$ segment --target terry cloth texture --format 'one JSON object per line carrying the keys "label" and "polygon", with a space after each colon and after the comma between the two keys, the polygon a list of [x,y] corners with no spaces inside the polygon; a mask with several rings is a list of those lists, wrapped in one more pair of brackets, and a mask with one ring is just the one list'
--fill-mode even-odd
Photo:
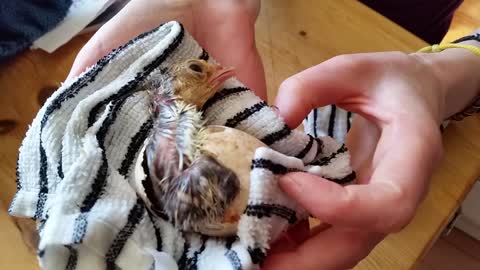
{"label": "terry cloth texture", "polygon": [[337,105],[331,105],[320,108],[313,109],[305,119],[303,123],[305,127],[305,132],[310,135],[316,137],[321,137],[328,136],[333,138],[340,143],[344,143],[346,135],[350,128],[352,123],[354,114],[336,106]]}
{"label": "terry cloth texture", "polygon": [[61,22],[66,15],[68,10],[72,3],[72,0],[46,0],[42,1],[20,0],[8,0],[4,1],[0,1],[0,61],[7,59],[26,49],[38,38],[55,27],[59,23]]}
{"label": "terry cloth texture", "polygon": [[352,182],[355,176],[349,165],[349,155],[344,146],[327,137],[315,138],[299,131],[289,129],[271,108],[235,79],[228,80],[222,89],[207,102],[203,109],[208,124],[229,126],[251,134],[269,146],[257,149],[251,167],[251,183],[248,205],[240,220],[237,236],[227,238],[215,238],[193,233],[182,232],[173,227],[169,221],[152,213],[136,191],[136,162],[152,128],[152,121],[149,110],[150,97],[143,87],[153,76],[167,76],[165,71],[174,63],[190,58],[200,58],[213,62],[208,55],[183,28],[178,22],[169,22],[132,40],[103,58],[77,78],[66,82],[48,99],[32,123],[21,146],[18,162],[18,191],[9,210],[12,215],[36,219],[40,236],[38,258],[43,269],[218,269],[259,269],[271,242],[290,226],[307,217],[308,213],[285,195],[277,185],[278,176],[291,171],[306,171],[343,184]]}

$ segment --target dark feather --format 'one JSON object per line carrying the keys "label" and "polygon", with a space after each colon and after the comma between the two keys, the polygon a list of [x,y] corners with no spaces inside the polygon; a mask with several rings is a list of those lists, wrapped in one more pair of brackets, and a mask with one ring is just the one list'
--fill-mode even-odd
{"label": "dark feather", "polygon": [[172,179],[163,199],[164,207],[165,212],[174,223],[177,226],[185,230],[191,230],[198,231],[198,228],[208,224],[221,223],[223,219],[225,210],[238,193],[240,188],[239,180],[233,171],[225,167],[210,156],[202,155],[196,159],[188,168],[183,171],[179,177]]}
{"label": "dark feather", "polygon": [[201,226],[222,222],[225,210],[238,193],[240,188],[239,181],[235,173],[201,151],[203,118],[201,112],[196,108],[201,108],[207,99],[215,93],[220,83],[227,78],[228,70],[219,69],[219,67],[197,59],[191,59],[176,65],[170,72],[169,80],[160,76],[152,85],[152,114],[154,119],[154,130],[147,146],[145,155],[148,163],[148,172],[155,199],[151,200],[153,208],[165,213],[175,225],[185,230],[198,230]]}

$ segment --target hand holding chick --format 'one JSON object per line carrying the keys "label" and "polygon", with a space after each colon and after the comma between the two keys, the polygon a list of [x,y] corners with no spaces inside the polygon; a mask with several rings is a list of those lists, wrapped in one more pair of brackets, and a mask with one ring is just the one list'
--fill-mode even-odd
{"label": "hand holding chick", "polygon": [[162,81],[157,88],[152,90],[154,121],[154,130],[146,148],[145,154],[152,191],[150,200],[154,209],[164,214],[178,227],[183,230],[200,232],[211,235],[230,235],[235,233],[238,220],[246,206],[248,198],[250,165],[255,149],[265,145],[257,139],[241,131],[224,127],[205,127],[201,109],[207,100],[213,96],[227,79],[233,76],[233,70],[196,59],[189,59],[172,67],[170,80]]}

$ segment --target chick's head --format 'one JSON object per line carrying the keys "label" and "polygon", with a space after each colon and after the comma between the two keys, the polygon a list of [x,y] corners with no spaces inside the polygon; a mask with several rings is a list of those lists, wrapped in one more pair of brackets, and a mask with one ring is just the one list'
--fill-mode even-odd
{"label": "chick's head", "polygon": [[205,102],[215,94],[226,80],[234,76],[234,72],[233,68],[226,68],[216,64],[212,64],[200,59],[189,59],[176,65],[172,69],[172,77],[174,85],[174,94],[186,102],[196,106],[199,110],[205,103]]}

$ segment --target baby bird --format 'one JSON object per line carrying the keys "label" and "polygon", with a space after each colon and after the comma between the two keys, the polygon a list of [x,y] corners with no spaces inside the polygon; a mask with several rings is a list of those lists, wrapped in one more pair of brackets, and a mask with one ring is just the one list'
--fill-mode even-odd
{"label": "baby bird", "polygon": [[204,123],[201,108],[209,98],[213,96],[216,92],[227,79],[233,76],[233,69],[226,68],[197,59],[189,59],[172,67],[169,80],[161,81],[153,91],[153,98],[152,111],[154,115],[154,130],[146,147],[145,154],[150,178],[155,199],[151,200],[154,208],[166,215],[179,228],[186,231],[198,231],[205,227],[214,226],[224,218],[225,210],[239,192],[239,180],[235,173],[216,160],[214,156],[202,148],[205,135]]}

